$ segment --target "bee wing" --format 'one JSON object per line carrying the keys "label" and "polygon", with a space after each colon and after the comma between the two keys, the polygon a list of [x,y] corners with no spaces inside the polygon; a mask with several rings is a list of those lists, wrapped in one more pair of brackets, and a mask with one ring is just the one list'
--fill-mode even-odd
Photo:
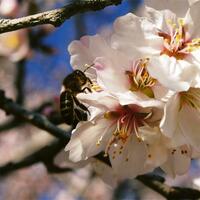
{"label": "bee wing", "polygon": [[81,121],[86,121],[87,119],[87,114],[89,111],[85,105],[84,105],[80,102],[78,100],[75,96],[73,96],[74,102],[74,110],[76,117],[76,118],[78,122]]}

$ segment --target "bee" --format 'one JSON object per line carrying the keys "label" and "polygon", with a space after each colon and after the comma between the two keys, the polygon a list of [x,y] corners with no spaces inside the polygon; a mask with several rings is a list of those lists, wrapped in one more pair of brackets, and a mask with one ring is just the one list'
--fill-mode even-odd
{"label": "bee", "polygon": [[77,94],[88,91],[88,92],[92,92],[91,88],[92,84],[92,82],[89,77],[86,76],[85,73],[86,70],[93,66],[94,65],[89,65],[91,66],[87,66],[87,67],[84,71],[78,70],[73,71],[72,73],[68,75],[64,78],[60,95],[60,109],[61,115],[63,119],[68,125],[72,125],[73,128],[75,128],[79,121],[86,121],[90,113],[87,107],[76,98]]}

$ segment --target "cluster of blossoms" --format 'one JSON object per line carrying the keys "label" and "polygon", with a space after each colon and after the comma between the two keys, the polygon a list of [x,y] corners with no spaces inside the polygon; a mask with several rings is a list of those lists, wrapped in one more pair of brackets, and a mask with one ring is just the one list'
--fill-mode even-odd
{"label": "cluster of blossoms", "polygon": [[75,70],[86,64],[94,63],[94,67],[88,70],[86,74],[93,82],[93,93],[80,93],[77,98],[88,106],[91,114],[88,121],[80,122],[74,130],[70,141],[66,147],[70,159],[75,162],[87,159],[102,152],[109,157],[113,170],[119,178],[132,178],[151,171],[157,167],[159,167],[172,176],[179,175],[186,173],[190,165],[191,159],[199,156],[200,149],[200,39],[199,16],[200,2],[190,3],[186,12],[176,14],[170,10],[157,10],[147,6],[142,17],[129,13],[115,20],[113,32],[108,36],[99,35],[82,37],[79,41],[73,41],[68,48],[71,55],[71,63]]}

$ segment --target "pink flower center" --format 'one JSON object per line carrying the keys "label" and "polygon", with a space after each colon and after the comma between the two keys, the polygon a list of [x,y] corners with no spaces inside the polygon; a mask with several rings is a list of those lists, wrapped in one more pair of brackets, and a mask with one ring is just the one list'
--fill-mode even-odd
{"label": "pink flower center", "polygon": [[[142,112],[140,108],[138,106],[132,105],[126,105],[121,107],[120,108],[120,109],[116,111],[112,111],[108,112],[105,113],[104,117],[109,120],[113,120],[113,125],[117,126],[116,127],[107,145],[105,152],[105,156],[107,156],[109,151],[112,146],[112,145],[116,145],[120,142],[122,144],[125,144],[131,134],[135,134],[139,141],[143,141],[138,131],[138,127],[145,126],[143,125],[147,124],[147,119],[151,118],[152,112]],[[121,145],[121,150],[123,149],[123,145]]]}
{"label": "pink flower center", "polygon": [[164,38],[164,42],[163,48],[160,54],[165,54],[171,57],[173,56],[174,57],[177,59],[183,59],[189,54],[193,51],[200,47],[200,38],[193,39],[191,40],[183,19],[179,18],[178,21],[178,23],[173,23],[173,21],[169,19],[169,20],[166,21],[167,25],[168,25],[169,33],[158,31],[158,35]]}

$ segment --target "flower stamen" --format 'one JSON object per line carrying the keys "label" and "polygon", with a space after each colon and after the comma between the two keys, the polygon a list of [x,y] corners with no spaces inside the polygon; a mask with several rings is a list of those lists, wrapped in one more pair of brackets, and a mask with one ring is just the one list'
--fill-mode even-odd
{"label": "flower stamen", "polygon": [[147,70],[147,66],[149,62],[149,58],[144,58],[146,59],[141,59],[135,63],[134,62],[132,71],[128,71],[124,72],[129,76],[130,83],[131,85],[130,90],[134,92],[139,91],[143,92],[143,93],[151,98],[155,97],[154,96],[152,89],[152,88],[155,84],[156,83],[156,79],[152,78],[149,74]]}
{"label": "flower stamen", "polygon": [[[119,149],[119,155],[121,154],[124,147],[129,138],[132,134],[135,134],[136,138],[141,142],[143,140],[139,132],[139,127],[147,124],[146,120],[147,120],[152,116],[152,112],[151,111],[147,112],[139,112],[139,109],[136,107],[132,107],[125,105],[127,106],[122,106],[118,111],[114,111],[106,112],[104,115],[105,118],[109,120],[113,120],[113,124],[116,124],[116,127],[112,134],[112,135],[106,146],[105,151],[105,155],[108,155],[110,150],[112,146]],[[118,155],[115,153],[114,158]]]}
{"label": "flower stamen", "polygon": [[180,109],[182,108],[183,104],[186,104],[197,110],[200,110],[200,90],[197,88],[190,88],[188,91],[184,92],[180,92],[181,98],[181,105]]}
{"label": "flower stamen", "polygon": [[174,57],[179,60],[180,59],[184,59],[188,54],[197,49],[200,48],[200,38],[196,38],[191,40],[189,37],[189,33],[187,31],[186,32],[187,28],[185,24],[184,19],[180,18],[179,17],[177,23],[172,23],[174,22],[170,19],[167,19],[166,22],[168,26],[169,30],[169,33],[166,33],[159,30],[158,33],[158,34],[161,38],[162,36],[164,41],[163,48],[163,49],[160,54],[165,54],[171,57],[173,56]]}

